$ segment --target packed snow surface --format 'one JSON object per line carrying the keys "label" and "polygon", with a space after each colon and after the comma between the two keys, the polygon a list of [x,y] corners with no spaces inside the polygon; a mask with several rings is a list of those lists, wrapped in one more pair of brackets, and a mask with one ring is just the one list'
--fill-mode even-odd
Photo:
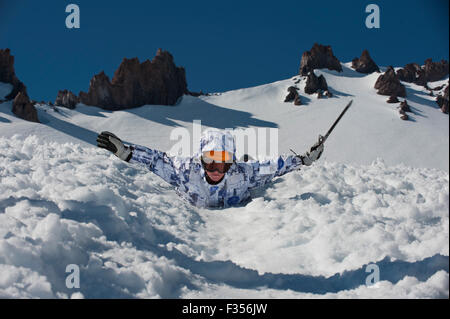
{"label": "packed snow surface", "polygon": [[[369,166],[355,166],[324,161],[277,179],[273,184],[255,193],[252,201],[244,207],[217,210],[197,209],[182,201],[168,184],[150,172],[123,162],[99,149],[82,147],[72,143],[42,142],[38,137],[17,135],[10,139],[0,138],[0,275],[0,297],[69,297],[73,292],[65,287],[67,265],[74,264],[80,267],[81,279],[79,292],[85,297],[236,297],[241,296],[270,297],[448,297],[448,216],[449,204],[448,175],[436,169],[414,169],[404,166],[388,167],[380,159]],[[381,281],[374,287],[366,287],[366,266],[373,263],[379,265]]]}
{"label": "packed snow surface", "polygon": [[[177,106],[146,106],[129,110],[112,112],[81,104],[74,110],[46,105],[36,105],[41,123],[26,122],[12,115],[10,102],[0,103],[0,298],[100,298],[123,297],[160,298],[449,298],[449,292],[449,121],[423,87],[405,83],[408,103],[412,109],[409,122],[400,120],[396,106],[385,102],[388,97],[377,95],[373,87],[378,74],[362,75],[343,64],[344,73],[319,69],[315,73],[324,75],[333,94],[332,98],[317,99],[315,95],[308,96],[302,91],[306,80],[298,76],[266,85],[199,97],[185,96]],[[193,130],[192,120],[200,119],[204,128],[278,128],[279,153],[289,152],[291,147],[301,154],[316,141],[318,133],[323,135],[351,98],[354,102],[327,142],[321,159],[312,165],[278,178],[265,187],[253,192],[253,200],[245,206],[225,209],[198,209],[180,199],[171,186],[144,168],[128,164],[94,145],[97,134],[104,129],[113,132],[125,141],[169,152],[176,141],[169,138],[174,129]],[[69,289],[66,284],[68,264],[79,266],[81,286]],[[298,106],[283,101],[290,85],[297,85],[304,105]],[[368,282],[374,265],[378,268],[379,283]],[[12,86],[0,83],[0,99],[9,93]],[[198,142],[192,140],[192,153]],[[447,79],[429,86],[446,83]]]}

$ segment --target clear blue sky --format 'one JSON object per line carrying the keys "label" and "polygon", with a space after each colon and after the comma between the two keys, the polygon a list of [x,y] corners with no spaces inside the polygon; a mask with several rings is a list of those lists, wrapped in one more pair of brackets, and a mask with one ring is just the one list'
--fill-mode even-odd
{"label": "clear blue sky", "polygon": [[[410,62],[422,63],[429,56],[434,60],[449,59],[449,0],[423,0],[369,1],[347,0],[338,1],[264,0],[229,0],[225,1],[205,0],[176,1],[172,0],[138,0],[116,1],[90,0],[41,0],[0,0],[0,48],[10,48],[16,60],[15,66],[17,75],[27,86],[30,97],[37,100],[54,100],[59,89],[70,89],[76,94],[81,90],[87,90],[92,76],[102,70],[111,77],[124,57],[137,57],[141,60],[152,59],[160,46],[173,54],[176,64],[185,67],[189,90],[197,91],[217,92],[263,84],[291,77],[297,73],[302,53],[311,48],[314,42],[331,45],[336,56],[343,62],[348,62],[367,48],[376,62],[383,66],[391,65],[400,66]],[[65,28],[65,6],[71,3],[79,5],[81,12],[81,29],[70,29]],[[366,29],[365,24],[365,8],[370,2],[380,6],[380,29]]]}

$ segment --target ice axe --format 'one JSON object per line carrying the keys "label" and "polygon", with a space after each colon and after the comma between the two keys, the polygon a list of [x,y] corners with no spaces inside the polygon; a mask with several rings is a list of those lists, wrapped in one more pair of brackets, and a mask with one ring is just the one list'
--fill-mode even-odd
{"label": "ice axe", "polygon": [[[319,142],[311,148],[310,152],[311,151],[313,150],[321,144],[323,144],[327,139],[337,124],[341,119],[346,112],[350,107],[353,101],[354,100],[350,100],[350,101],[346,106],[339,116],[324,136],[319,135]],[[298,156],[292,149],[290,149],[294,154]]]}
{"label": "ice axe", "polygon": [[350,101],[346,106],[339,116],[335,121],[326,134],[322,138],[320,142],[322,143],[326,141],[326,140],[329,136],[337,124],[346,112],[350,107],[353,101],[354,100],[350,100]]}

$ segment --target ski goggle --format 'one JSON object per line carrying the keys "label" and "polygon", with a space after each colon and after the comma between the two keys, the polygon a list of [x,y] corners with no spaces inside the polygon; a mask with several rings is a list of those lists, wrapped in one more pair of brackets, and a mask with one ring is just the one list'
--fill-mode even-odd
{"label": "ski goggle", "polygon": [[233,157],[231,153],[224,151],[208,151],[203,153],[202,157],[202,161],[204,169],[210,172],[218,171],[220,173],[226,173],[232,165],[233,161]]}
{"label": "ski goggle", "polygon": [[220,163],[215,162],[209,163],[209,164],[203,161],[203,166],[206,171],[211,172],[218,171],[218,172],[223,174],[227,172],[232,165],[232,163],[228,163],[218,162]]}
{"label": "ski goggle", "polygon": [[202,158],[205,162],[206,163],[217,162],[232,163],[233,159],[233,157],[232,153],[225,151],[207,151],[202,153]]}

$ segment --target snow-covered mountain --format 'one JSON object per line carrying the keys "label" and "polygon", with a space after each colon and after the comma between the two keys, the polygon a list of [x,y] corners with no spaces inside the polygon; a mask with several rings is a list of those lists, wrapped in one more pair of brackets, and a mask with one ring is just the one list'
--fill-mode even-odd
{"label": "snow-covered mountain", "polygon": [[[334,97],[321,99],[303,93],[305,79],[299,76],[260,86],[197,97],[185,96],[177,106],[149,105],[124,111],[108,111],[95,107],[78,105],[75,110],[36,104],[40,123],[25,122],[11,114],[11,102],[0,103],[0,297],[163,297],[202,298],[243,297],[247,298],[350,297],[448,297],[449,211],[449,120],[422,86],[406,83],[407,100],[412,110],[407,121],[400,120],[395,105],[386,103],[387,97],[376,94],[374,84],[379,74],[364,75],[356,72],[347,64],[342,64],[343,72],[316,70],[317,75],[323,74]],[[149,172],[121,161],[104,150],[95,147],[96,136],[101,130],[111,131],[127,142],[167,151],[177,142],[169,138],[175,128],[185,128],[192,133],[193,120],[201,120],[203,128],[278,128],[278,153],[289,152],[290,147],[301,154],[317,140],[318,134],[324,134],[350,99],[354,103],[327,141],[321,159],[312,166],[276,179],[272,184],[254,193],[253,200],[245,206],[220,210],[197,209],[182,201],[168,184]],[[65,268],[70,264],[78,265],[81,273],[80,289],[67,289]],[[297,85],[305,105],[298,106],[283,102],[288,87]],[[381,281],[374,286],[366,286],[368,264],[378,264]],[[12,90],[8,84],[0,84],[0,100]],[[429,84],[433,87],[449,81],[445,79]]]}
{"label": "snow-covered mountain", "polygon": [[[412,110],[407,121],[400,121],[396,104],[386,104],[387,97],[377,94],[373,87],[379,73],[366,75],[353,71],[348,63],[343,65],[343,72],[316,70],[317,75],[323,74],[334,96],[330,98],[317,99],[315,95],[303,94],[305,79],[299,76],[269,84],[200,97],[184,96],[180,104],[174,107],[151,105],[128,110],[111,112],[96,107],[79,105],[75,110],[61,108],[55,109],[47,105],[37,105],[38,116],[43,125],[18,120],[10,111],[12,102],[2,103],[3,121],[11,121],[11,125],[1,125],[0,135],[8,137],[20,132],[26,135],[36,134],[47,141],[86,143],[94,145],[97,134],[103,130],[110,130],[126,141],[168,151],[177,142],[170,139],[170,133],[177,127],[184,127],[192,133],[193,120],[201,120],[202,127],[231,128],[265,127],[278,129],[279,153],[289,152],[290,148],[302,153],[317,140],[317,136],[326,132],[350,99],[354,101],[352,106],[328,140],[323,156],[324,160],[352,164],[368,164],[380,157],[389,165],[404,164],[409,166],[435,168],[449,172],[449,126],[448,115],[441,113],[435,101],[422,86],[404,82],[407,89],[407,100]],[[297,85],[307,105],[298,106],[283,102],[288,86]],[[429,84],[432,87],[447,83],[449,78]],[[196,146],[197,140],[191,143]]]}

